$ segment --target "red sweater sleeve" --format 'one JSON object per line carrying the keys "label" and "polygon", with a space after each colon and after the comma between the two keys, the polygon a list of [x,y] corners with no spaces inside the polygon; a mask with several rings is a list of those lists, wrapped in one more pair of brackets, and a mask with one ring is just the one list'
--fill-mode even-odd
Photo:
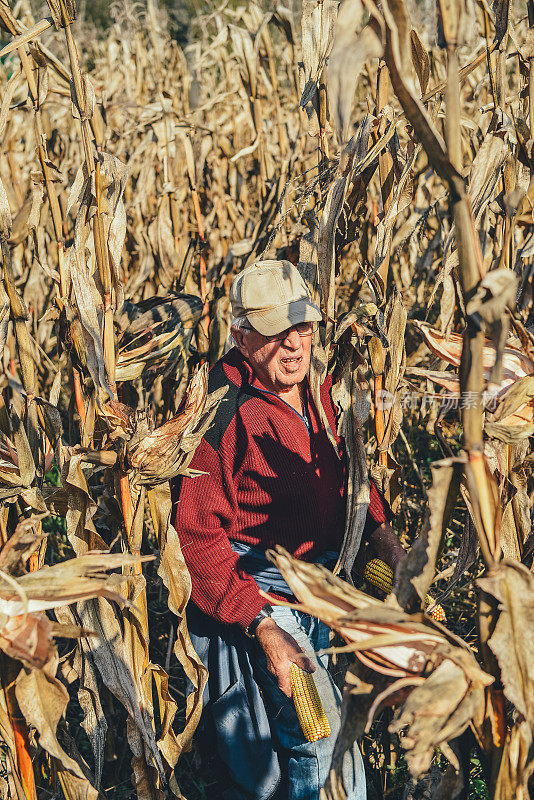
{"label": "red sweater sleeve", "polygon": [[364,539],[368,539],[380,525],[387,522],[391,522],[394,516],[387,501],[378,489],[373,479],[370,478],[370,500],[365,523],[363,535]]}
{"label": "red sweater sleeve", "polygon": [[236,566],[239,557],[231,548],[228,537],[236,512],[236,498],[231,469],[208,443],[202,439],[190,467],[207,473],[193,478],[183,477],[175,509],[175,526],[180,538],[181,547],[192,581],[192,600],[204,613],[222,623],[239,625],[244,628],[255,618],[266,601],[260,594],[255,579]]}

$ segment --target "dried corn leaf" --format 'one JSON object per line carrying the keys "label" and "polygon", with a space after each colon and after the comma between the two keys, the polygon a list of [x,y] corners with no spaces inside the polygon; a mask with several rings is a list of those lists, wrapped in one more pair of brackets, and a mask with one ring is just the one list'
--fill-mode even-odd
{"label": "dried corn leaf", "polygon": [[385,59],[389,69],[393,87],[404,111],[436,172],[447,182],[456,174],[448,158],[443,140],[430,118],[425,108],[415,93],[410,74],[411,52],[411,42],[410,38],[411,26],[403,0],[389,0],[383,6],[384,19],[386,27],[386,40]]}
{"label": "dried corn leaf", "polygon": [[83,455],[66,451],[62,473],[62,484],[68,491],[66,496],[67,508],[65,515],[68,538],[76,554],[83,554],[92,549],[107,550],[107,545],[97,532],[92,519],[96,511],[96,504],[90,494],[86,477],[82,468],[82,464],[84,460]]}
{"label": "dried corn leaf", "polygon": [[340,633],[360,661],[371,669],[392,678],[400,678],[421,674],[430,656],[445,639],[439,631],[433,630],[410,617],[397,607],[388,606],[356,589],[333,575],[325,568],[299,561],[293,558],[281,547],[277,545],[276,552],[268,550],[268,557],[274,561],[297,599],[299,610],[317,617]]}
{"label": "dried corn leaf", "polygon": [[375,249],[373,274],[382,272],[389,262],[391,246],[396,222],[413,198],[413,169],[417,158],[420,152],[420,146],[414,148],[407,158],[403,171],[393,192],[393,196],[385,214],[378,224]]}
{"label": "dried corn leaf", "polygon": [[491,471],[486,457],[482,454],[477,452],[471,452],[465,464],[465,471],[471,507],[469,509],[476,527],[482,551],[494,559],[498,560],[500,555],[500,523],[502,512],[500,492],[496,477]]}
{"label": "dried corn leaf", "polygon": [[339,3],[334,0],[324,0],[320,4],[314,0],[303,0],[302,9],[302,55],[304,67],[304,86],[300,101],[302,107],[311,101],[316,92],[317,86],[321,73],[332,48],[334,40],[335,26]]}
{"label": "dried corn leaf", "polygon": [[21,710],[27,722],[35,727],[39,734],[39,743],[48,753],[58,759],[64,768],[78,778],[84,780],[85,776],[79,764],[64,751],[57,739],[57,726],[65,711],[69,698],[67,691],[59,680],[42,670],[33,670],[29,671],[22,670],[15,685],[15,693]]}
{"label": "dried corn leaf", "polygon": [[339,218],[342,212],[347,190],[348,176],[344,175],[332,182],[327,196],[318,227],[318,281],[321,288],[321,309],[327,324],[327,329],[331,327],[335,320],[335,295],[334,288],[336,263],[335,236]]}
{"label": "dried corn leaf", "polygon": [[[243,81],[251,98],[256,97],[257,87],[256,62],[257,58],[257,53],[254,47],[254,40],[250,33],[234,25],[229,25],[230,33],[235,51],[238,55],[244,68],[241,73]],[[190,178],[193,186],[196,186],[195,172],[193,154],[191,148],[188,156],[186,148],[186,156],[188,160]]]}
{"label": "dried corn leaf", "polygon": [[505,695],[526,719],[532,731],[534,724],[534,644],[530,633],[534,611],[534,575],[523,565],[515,561],[505,560],[489,573],[477,581],[482,590],[494,596],[499,604],[499,614],[496,626],[488,642],[499,663]]}
{"label": "dried corn leaf", "polygon": [[[406,357],[404,344],[407,312],[398,293],[393,298],[388,320],[386,334],[388,342],[388,348],[384,384],[388,406],[391,400],[400,400],[399,391],[401,380],[403,376]],[[395,440],[400,427],[401,413],[399,418],[400,407],[398,403],[393,402],[390,409],[385,408],[386,431],[381,445],[382,449],[388,449]]]}
{"label": "dried corn leaf", "polygon": [[496,422],[504,421],[508,417],[523,409],[527,405],[531,403],[534,397],[534,376],[526,376],[518,380],[503,392],[499,396],[499,401],[498,406],[492,418]]}
{"label": "dried corn leaf", "polygon": [[503,378],[503,363],[504,351],[508,337],[510,323],[506,311],[507,307],[513,306],[515,300],[517,285],[517,279],[510,270],[503,268],[488,273],[479,283],[476,294],[467,304],[466,311],[477,320],[483,320],[496,351],[495,360],[490,373],[489,382],[499,384]]}
{"label": "dried corn leaf", "polygon": [[51,12],[54,24],[58,30],[74,21],[76,17],[76,5],[74,0],[47,0],[47,3]]}
{"label": "dried corn leaf", "polygon": [[500,109],[496,109],[483,142],[477,152],[469,172],[469,178],[468,193],[472,203],[475,220],[479,221],[484,210],[495,195],[495,190],[501,175],[501,169],[511,154],[513,147],[516,142],[516,136],[510,120]]}
{"label": "dried corn leaf", "polygon": [[44,614],[35,614],[29,613],[10,617],[0,613],[0,649],[11,658],[21,662],[28,669],[43,669],[56,652],[52,640],[53,630],[52,624]]}
{"label": "dried corn leaf", "polygon": [[2,282],[0,285],[0,351],[4,353],[8,334],[11,307],[8,295]]}
{"label": "dried corn leaf", "polygon": [[439,747],[458,770],[459,764],[453,752],[446,746],[448,741],[460,735],[475,718],[481,715],[485,706],[485,687],[492,683],[493,678],[479,668],[473,656],[456,648],[453,653],[448,653],[448,658],[441,662],[421,685],[415,687],[406,701],[396,713],[390,729],[394,734],[404,730],[403,744],[409,769],[414,776],[418,776],[429,769],[435,748]]}
{"label": "dried corn leaf", "polygon": [[68,265],[82,328],[87,367],[96,386],[103,389],[112,397],[113,393],[107,382],[104,367],[104,357],[102,340],[96,300],[98,296],[93,276],[88,267],[88,261],[86,251],[86,244],[90,233],[89,226],[85,221],[86,207],[84,203],[78,212],[74,245],[67,252]]}
{"label": "dried corn leaf", "polygon": [[[154,731],[154,716],[152,702],[152,672],[148,667],[149,654],[148,649],[148,625],[146,603],[146,579],[141,575],[132,575],[128,582],[127,599],[140,610],[135,612],[131,609],[126,610],[122,617],[123,633],[123,651],[126,668],[130,671],[135,688],[140,714],[144,722],[144,728],[140,727],[138,720],[130,715],[127,720],[127,736],[132,755],[132,765],[137,796],[142,800],[154,799],[163,800],[165,793],[161,790],[168,784]],[[130,538],[132,548],[138,548],[140,544],[132,534],[135,524],[135,517]],[[144,510],[144,488],[140,494],[140,507]]]}
{"label": "dried corn leaf", "polygon": [[338,139],[342,142],[348,138],[353,101],[360,72],[367,60],[381,56],[384,51],[380,33],[370,23],[366,23],[366,12],[362,0],[343,0],[338,12],[333,43],[327,66],[327,83],[329,104]]}
{"label": "dried corn leaf", "polygon": [[30,486],[34,479],[36,474],[35,462],[32,453],[25,430],[22,423],[15,410],[13,409],[11,415],[11,422],[13,433],[13,439],[17,455],[17,464],[21,482],[25,486]]}
{"label": "dried corn leaf", "polygon": [[82,778],[74,775],[63,767],[60,761],[56,766],[58,773],[58,777],[66,800],[97,800],[99,794],[97,790],[86,777]]}
{"label": "dried corn leaf", "polygon": [[12,217],[8,199],[4,185],[0,178],[0,238],[2,241],[6,241],[10,238],[12,226]]}
{"label": "dried corn leaf", "polygon": [[508,30],[510,4],[509,0],[494,0],[492,6],[495,17],[495,38],[498,43],[502,41]]}
{"label": "dried corn leaf", "polygon": [[135,480],[140,483],[154,485],[171,479],[179,474],[184,475],[193,474],[187,471],[195,451],[214,417],[218,405],[223,399],[228,388],[224,387],[209,395],[207,393],[207,367],[203,366],[195,375],[190,383],[183,413],[147,435],[131,449],[129,454],[131,463],[135,471]]}
{"label": "dried corn leaf", "polygon": [[532,734],[531,729],[526,721],[514,722],[511,728],[507,730],[506,737],[494,794],[495,800],[507,800],[512,797],[516,800],[529,800],[528,780],[534,769],[534,761],[531,756],[532,748]]}
{"label": "dried corn leaf", "polygon": [[[81,725],[87,733],[93,751],[94,763],[93,773],[94,777],[94,786],[98,790],[100,786],[104,761],[104,751],[108,727],[107,721],[103,711],[100,695],[100,688],[98,684],[96,667],[87,638],[82,638],[74,654],[73,668],[79,680],[78,697],[84,716]],[[55,610],[56,617],[62,622],[72,624],[76,619],[76,613],[72,608],[63,607]]]}
{"label": "dried corn leaf", "polygon": [[0,575],[0,612],[9,616],[16,616],[24,613],[51,609],[92,597],[103,596],[120,602],[121,598],[117,590],[119,575],[105,575],[106,570],[141,561],[151,560],[152,556],[136,557],[125,554],[95,553],[88,553],[51,566],[46,566],[17,578],[6,579],[5,575]]}
{"label": "dried corn leaf", "polygon": [[329,773],[321,793],[321,800],[347,800],[347,790],[344,780],[344,771],[343,766],[346,761],[346,753],[351,750],[364,734],[368,719],[369,712],[375,700],[377,694],[386,689],[389,684],[388,680],[382,676],[374,674],[357,661],[350,666],[345,676],[345,684],[341,714],[341,727],[336,740]]}
{"label": "dried corn leaf", "polygon": [[457,500],[463,468],[463,460],[450,458],[432,463],[432,485],[428,491],[429,511],[423,530],[414,543],[407,557],[400,567],[396,596],[401,606],[406,609],[413,601],[413,588],[421,600],[424,600],[435,575],[435,566],[439,548]]}
{"label": "dried corn leaf", "polygon": [[347,499],[344,538],[334,573],[343,569],[349,577],[359,549],[367,515],[370,496],[370,489],[362,430],[370,410],[369,389],[361,368],[360,359],[354,346],[352,330],[349,326],[351,315],[348,319],[344,320],[336,333],[336,341],[345,333],[345,353],[340,358],[345,364],[341,377],[332,388],[332,398],[339,412],[337,431],[346,443],[349,469],[347,479]]}
{"label": "dried corn leaf", "polygon": [[14,577],[18,577],[24,574],[27,562],[32,554],[40,545],[47,534],[42,532],[39,523],[48,514],[33,515],[19,522],[14,532],[0,551],[0,570]]}
{"label": "dried corn leaf", "polygon": [[[128,715],[127,733],[137,772],[138,790],[142,797],[158,797],[160,793],[155,784],[157,774],[165,784],[165,773],[157,745],[150,712],[143,704],[143,689],[136,680],[129,663],[131,658],[125,651],[125,644],[121,627],[111,604],[103,599],[78,604],[78,613],[84,626],[96,634],[95,638],[90,639],[91,656],[105,685],[124,707]],[[143,782],[149,773],[148,783]],[[125,598],[126,592],[121,594]]]}
{"label": "dried corn leaf", "polygon": [[412,59],[414,67],[418,77],[421,91],[421,96],[425,94],[427,90],[430,73],[430,58],[428,52],[420,38],[416,29],[412,27],[411,34],[411,39]]}
{"label": "dried corn leaf", "polygon": [[193,688],[187,699],[186,720],[184,729],[179,735],[172,733],[172,752],[168,753],[168,746],[164,740],[162,751],[170,764],[171,755],[177,760],[181,752],[189,747],[194,732],[200,719],[204,689],[208,678],[207,670],[198,657],[191,642],[187,628],[185,609],[191,593],[191,579],[184,561],[177,532],[169,522],[171,510],[170,491],[168,485],[150,490],[149,497],[152,517],[161,550],[161,559],[158,571],[169,593],[169,607],[178,619],[177,634],[174,653],[182,666]]}
{"label": "dried corn leaf", "polygon": [[528,439],[534,435],[534,424],[521,424],[515,425],[507,423],[501,423],[485,422],[484,429],[489,438],[494,438],[508,445],[516,445]]}

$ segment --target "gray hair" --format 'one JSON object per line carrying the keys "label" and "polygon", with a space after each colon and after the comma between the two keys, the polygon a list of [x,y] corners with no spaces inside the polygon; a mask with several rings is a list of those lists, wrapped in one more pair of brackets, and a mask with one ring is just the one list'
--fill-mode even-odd
{"label": "gray hair", "polygon": [[226,344],[225,349],[226,353],[235,343],[237,346],[237,342],[232,335],[232,330],[247,330],[250,326],[246,317],[244,316],[240,316],[233,319],[230,325],[229,334]]}
{"label": "gray hair", "polygon": [[230,329],[248,329],[250,326],[246,317],[245,316],[241,316],[233,319],[230,326]]}

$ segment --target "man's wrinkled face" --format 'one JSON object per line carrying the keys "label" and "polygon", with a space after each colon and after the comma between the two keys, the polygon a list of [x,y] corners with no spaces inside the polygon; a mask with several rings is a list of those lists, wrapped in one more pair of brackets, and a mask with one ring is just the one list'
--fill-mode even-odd
{"label": "man's wrinkled face", "polygon": [[265,388],[276,393],[284,393],[303,381],[307,374],[310,362],[312,336],[311,331],[306,335],[301,336],[295,328],[291,328],[286,331],[283,338],[273,341],[254,330],[240,328],[232,331],[234,337],[240,350],[252,366],[258,378]]}

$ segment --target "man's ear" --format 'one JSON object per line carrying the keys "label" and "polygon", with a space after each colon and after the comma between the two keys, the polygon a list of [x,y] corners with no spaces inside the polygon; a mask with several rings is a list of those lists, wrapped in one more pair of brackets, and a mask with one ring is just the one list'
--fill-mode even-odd
{"label": "man's ear", "polygon": [[244,344],[245,335],[244,331],[237,327],[232,327],[231,330],[232,337],[233,337],[239,350],[243,353],[245,349]]}

